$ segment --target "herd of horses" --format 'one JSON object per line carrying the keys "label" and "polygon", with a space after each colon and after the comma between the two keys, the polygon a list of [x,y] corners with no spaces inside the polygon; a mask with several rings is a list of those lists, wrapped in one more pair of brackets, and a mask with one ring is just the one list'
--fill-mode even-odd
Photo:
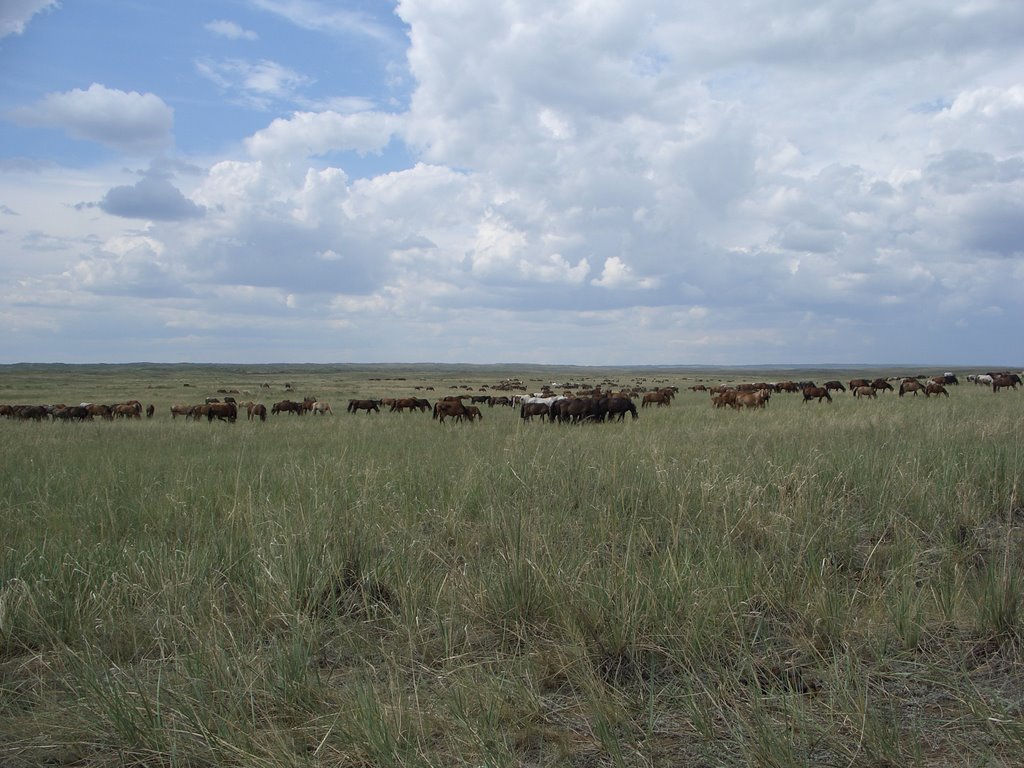
{"label": "herd of horses", "polygon": [[[350,399],[346,409],[348,413],[429,412],[436,421],[474,422],[484,419],[480,405],[518,407],[520,417],[525,423],[535,419],[557,423],[623,421],[627,413],[635,420],[640,416],[634,398],[639,398],[641,408],[670,406],[679,391],[677,386],[646,390],[590,390],[557,394],[547,387],[533,395],[498,396],[462,394],[445,396],[433,402],[419,397]],[[708,391],[714,408],[765,409],[774,393],[799,393],[803,402],[833,402],[833,393],[848,392],[857,399],[877,399],[880,393],[891,391],[899,395],[949,396],[948,386],[960,385],[955,374],[946,373],[930,377],[858,378],[845,382],[830,380],[819,386],[813,381],[762,382],[709,386],[701,383],[688,388],[695,392]],[[138,399],[110,404],[97,403],[30,405],[0,405],[0,416],[20,420],[79,421],[153,418],[155,405],[144,406]],[[200,404],[170,406],[172,419],[236,422],[243,408],[249,421],[267,421],[268,409],[263,403],[249,402],[237,403],[233,397],[211,398]],[[334,414],[330,404],[315,397],[307,397],[302,400],[284,400],[274,403],[269,410],[269,414],[316,415]],[[980,386],[990,386],[994,393],[1023,385],[1021,375],[1010,371],[968,375],[966,380]]]}

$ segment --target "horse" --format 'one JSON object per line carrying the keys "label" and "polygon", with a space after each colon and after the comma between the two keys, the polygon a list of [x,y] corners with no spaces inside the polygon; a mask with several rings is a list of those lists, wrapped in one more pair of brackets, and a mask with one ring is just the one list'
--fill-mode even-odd
{"label": "horse", "polygon": [[848,382],[848,388],[854,395],[857,389],[863,387],[870,387],[872,383],[868,380],[863,378],[853,379]]}
{"label": "horse", "polygon": [[434,403],[432,418],[443,423],[446,417],[451,416],[460,421],[467,413],[467,407],[463,405],[460,399],[443,399]]}
{"label": "horse", "polygon": [[289,400],[283,400],[274,404],[271,409],[271,413],[275,415],[281,413],[294,413],[299,416],[303,415],[305,409],[303,403]]}
{"label": "horse", "polygon": [[[471,422],[475,420],[482,420],[482,413],[479,407],[471,405],[469,406],[464,406],[465,413],[463,414],[467,420]],[[461,417],[456,416],[457,420]]]}
{"label": "horse", "polygon": [[235,403],[216,403],[212,404],[208,404],[206,412],[208,423],[212,423],[215,418],[221,421],[227,421],[232,423],[237,420],[237,407]]}
{"label": "horse", "polygon": [[832,400],[829,390],[824,387],[808,386],[802,390],[804,403],[817,397],[819,404],[823,399],[827,399],[831,404]]}
{"label": "horse", "polygon": [[755,392],[737,392],[735,407],[738,409],[742,407],[753,408],[764,408],[770,399],[770,391],[766,389],[761,389]]}
{"label": "horse", "polygon": [[381,401],[372,399],[363,399],[361,400],[353,399],[348,401],[347,411],[354,414],[361,410],[365,410],[368,414],[372,412],[380,412],[379,405]]}
{"label": "horse", "polygon": [[877,399],[877,391],[872,387],[865,384],[854,389],[853,393],[855,397],[860,398],[865,397]]}
{"label": "horse", "polygon": [[247,408],[248,420],[252,421],[257,418],[261,421],[266,421],[267,415],[267,410],[265,405],[260,403],[250,403]]}
{"label": "horse", "polygon": [[[539,416],[542,422],[550,416],[550,404],[546,404],[542,402],[530,402],[522,401],[520,408],[520,417],[525,421],[531,421],[533,416]],[[542,398],[537,398],[537,400],[542,400]]]}
{"label": "horse", "polygon": [[629,397],[619,396],[608,397],[605,405],[607,415],[617,417],[617,421],[623,421],[626,413],[630,413],[634,421],[639,417],[637,407]]}
{"label": "horse", "polygon": [[187,420],[192,414],[194,406],[189,405],[179,404],[170,406],[170,411],[172,416],[172,420],[176,419],[177,415],[183,415]]}
{"label": "horse", "polygon": [[833,380],[825,382],[824,387],[828,390],[837,390],[845,392],[846,390],[842,383],[837,380]]}
{"label": "horse", "polygon": [[928,396],[925,386],[915,379],[905,379],[901,384],[899,390],[899,396],[901,397],[907,393],[913,393],[916,397],[917,391],[925,391],[926,397]]}
{"label": "horse", "polygon": [[926,396],[943,394],[948,398],[949,394],[944,385],[945,384],[934,381],[929,381],[925,386],[925,392]]}
{"label": "horse", "polygon": [[390,409],[391,412],[404,412],[406,408],[412,410],[414,409],[422,412],[430,409],[429,401],[418,398],[401,398],[394,401]]}
{"label": "horse", "polygon": [[895,391],[893,386],[889,382],[882,378],[877,378],[871,382],[871,386],[876,390],[884,390]]}
{"label": "horse", "polygon": [[111,411],[113,418],[141,418],[141,414],[139,410],[136,409],[135,405],[128,403],[123,403],[112,406]]}
{"label": "horse", "polygon": [[655,404],[659,407],[670,405],[671,400],[671,396],[662,390],[657,390],[659,391],[645,393],[642,398],[641,407],[647,407],[648,405]]}
{"label": "horse", "polygon": [[992,376],[992,390],[995,394],[999,389],[1008,387],[1016,390],[1017,386],[1022,383],[1021,378],[1018,374],[998,374]]}
{"label": "horse", "polygon": [[155,404],[149,404],[146,408],[146,415],[147,419],[153,417],[155,413]]}
{"label": "horse", "polygon": [[737,402],[738,394],[737,390],[725,388],[721,391],[712,395],[711,402],[715,408],[731,407],[738,408]]}
{"label": "horse", "polygon": [[319,415],[325,415],[329,413],[333,415],[333,411],[329,403],[320,401],[314,401],[312,405],[311,409],[314,414]]}

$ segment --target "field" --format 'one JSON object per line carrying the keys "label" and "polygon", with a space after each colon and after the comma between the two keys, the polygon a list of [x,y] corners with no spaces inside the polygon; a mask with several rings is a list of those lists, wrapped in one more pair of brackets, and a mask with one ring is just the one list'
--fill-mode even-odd
{"label": "field", "polygon": [[[0,369],[0,403],[115,402],[134,398],[157,405],[152,420],[79,423],[0,421],[0,766],[95,766],[1021,766],[1024,757],[1024,393],[960,384],[948,399],[884,395],[870,402],[839,393],[830,405],[778,393],[764,411],[715,410],[692,383],[886,375],[892,371],[613,370],[415,366],[11,366]],[[422,413],[345,414],[348,398],[475,391],[518,376],[532,389],[551,381],[676,384],[682,391],[669,408],[643,408],[637,421],[576,425],[524,424],[512,408],[484,408],[482,422],[440,424]],[[239,399],[283,400],[283,384],[333,403],[334,416],[271,416],[266,423],[196,423],[170,418],[169,407],[235,388]]]}

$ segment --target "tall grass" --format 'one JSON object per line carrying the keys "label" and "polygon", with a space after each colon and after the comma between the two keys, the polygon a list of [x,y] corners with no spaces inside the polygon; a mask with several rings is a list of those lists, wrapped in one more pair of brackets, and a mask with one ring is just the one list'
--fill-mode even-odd
{"label": "tall grass", "polygon": [[[481,424],[439,424],[422,414],[344,415],[345,386],[321,380],[338,413],[332,418],[276,417],[264,424],[192,424],[168,419],[169,390],[152,422],[80,424],[3,423],[0,550],[0,762],[162,765],[806,765],[1019,764],[1024,757],[1020,705],[1022,462],[1019,394],[997,395],[961,386],[948,401],[903,398],[812,404],[778,395],[760,412],[715,411],[703,395],[684,392],[670,408],[646,409],[635,423],[569,426],[522,423],[510,409],[485,409]],[[48,381],[52,401],[77,383]]]}

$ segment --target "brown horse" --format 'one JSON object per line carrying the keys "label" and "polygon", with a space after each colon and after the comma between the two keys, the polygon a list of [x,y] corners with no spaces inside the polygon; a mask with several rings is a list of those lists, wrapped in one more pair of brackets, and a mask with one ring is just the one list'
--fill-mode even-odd
{"label": "brown horse", "polygon": [[266,421],[267,415],[267,410],[265,405],[261,403],[250,403],[247,408],[248,416],[248,420],[252,421],[257,418],[261,421]]}
{"label": "brown horse", "polygon": [[212,423],[215,418],[221,421],[225,421],[233,423],[237,420],[237,407],[235,403],[218,403],[214,404],[209,404],[206,412],[208,423]]}
{"label": "brown horse", "polygon": [[755,392],[737,392],[735,407],[738,409],[742,407],[751,408],[764,408],[769,401],[771,392],[767,389],[761,389]]}
{"label": "brown horse", "polygon": [[461,420],[467,413],[467,407],[458,399],[444,399],[434,403],[432,418],[443,423],[448,416],[454,417],[457,420]]}
{"label": "brown horse", "polygon": [[949,393],[945,388],[944,384],[933,381],[929,381],[925,387],[925,392],[926,396],[935,395],[945,395],[948,399]]}
{"label": "brown horse", "polygon": [[854,396],[858,398],[865,397],[877,399],[877,391],[872,387],[868,385],[857,386],[853,391]]}
{"label": "brown horse", "polygon": [[379,408],[380,400],[369,399],[357,400],[353,399],[348,401],[347,411],[354,414],[361,410],[365,410],[368,414],[372,412],[380,412]]}
{"label": "brown horse", "polygon": [[542,422],[549,416],[549,405],[545,403],[538,402],[534,403],[523,403],[520,407],[520,416],[525,421],[531,421],[533,416],[539,416]]}
{"label": "brown horse", "polygon": [[876,390],[885,390],[894,391],[894,388],[889,382],[882,378],[877,378],[871,382],[871,386]]}
{"label": "brown horse", "polygon": [[416,398],[401,398],[394,401],[390,408],[391,412],[403,412],[407,409],[412,410],[418,410],[422,412],[430,409],[430,405],[427,400]]}
{"label": "brown horse", "polygon": [[901,397],[907,393],[912,393],[916,396],[917,392],[924,391],[927,398],[928,395],[925,386],[915,379],[905,379],[901,384],[899,390],[899,396]]}
{"label": "brown horse", "polygon": [[852,394],[859,388],[864,387],[870,387],[871,383],[869,380],[862,378],[858,379],[853,379],[848,382],[848,387]]}
{"label": "brown horse", "polygon": [[810,400],[817,398],[819,404],[823,399],[827,399],[830,403],[832,400],[829,390],[824,387],[811,386],[803,388],[803,402],[805,403]]}
{"label": "brown horse", "polygon": [[305,408],[303,403],[289,400],[283,400],[274,404],[271,409],[271,413],[275,415],[281,413],[293,413],[300,416],[303,415]]}
{"label": "brown horse", "polygon": [[998,374],[992,376],[992,390],[994,394],[1002,388],[1010,388],[1016,390],[1017,385],[1022,384],[1021,377],[1017,374]]}
{"label": "brown horse", "polygon": [[654,392],[648,392],[643,395],[641,403],[642,408],[655,403],[658,406],[668,406],[671,402],[671,396],[662,390]]}
{"label": "brown horse", "polygon": [[837,380],[833,380],[825,382],[824,387],[828,390],[837,390],[845,392],[846,390],[842,383]]}

